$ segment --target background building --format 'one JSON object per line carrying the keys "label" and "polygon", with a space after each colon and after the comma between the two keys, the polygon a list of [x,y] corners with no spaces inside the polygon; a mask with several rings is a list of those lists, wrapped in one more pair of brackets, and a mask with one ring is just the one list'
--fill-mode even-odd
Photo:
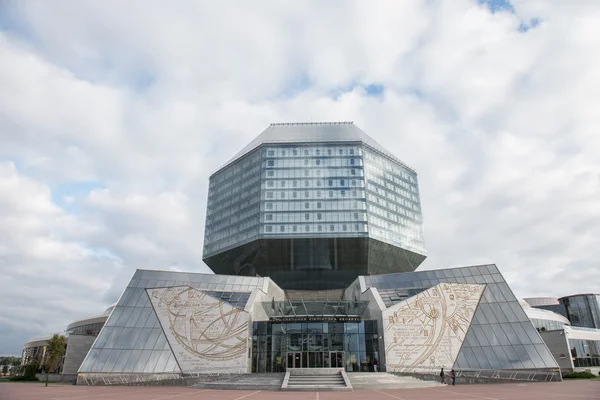
{"label": "background building", "polygon": [[571,322],[571,325],[577,327],[585,327],[589,328],[600,329],[600,294],[578,294],[563,297],[559,299],[560,304],[564,305],[565,309],[566,315]]}
{"label": "background building", "polygon": [[540,331],[545,331],[562,329],[566,326],[570,326],[571,324],[569,320],[564,316],[558,313],[546,309],[531,307],[527,301],[521,301],[520,304],[534,326]]}
{"label": "background building", "polygon": [[203,258],[215,273],[252,276],[268,276],[284,289],[343,289],[359,275],[414,271],[426,257],[419,192],[416,172],[392,155],[351,122],[327,123],[272,124],[210,178]]}
{"label": "background building", "polygon": [[600,330],[586,328],[565,326],[561,329],[551,331],[541,332],[541,336],[562,370],[563,374],[574,371],[584,371],[588,370],[597,375],[600,371]]}
{"label": "background building", "polygon": [[64,360],[63,371],[63,379],[67,379],[76,378],[78,370],[96,338],[102,329],[108,317],[115,306],[111,306],[102,313],[86,317],[80,320],[75,321],[68,325],[66,330],[67,342],[67,347]]}

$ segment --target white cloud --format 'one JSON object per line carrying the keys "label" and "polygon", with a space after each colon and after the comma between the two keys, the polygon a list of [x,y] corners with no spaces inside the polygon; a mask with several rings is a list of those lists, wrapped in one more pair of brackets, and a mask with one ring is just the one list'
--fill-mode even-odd
{"label": "white cloud", "polygon": [[[422,268],[496,262],[519,296],[598,291],[600,283],[589,278],[600,275],[598,243],[600,236],[600,116],[599,6],[589,2],[514,1],[515,14],[489,11],[475,1],[429,2],[389,2],[366,6],[363,2],[241,3],[179,3],[166,6],[161,2],[6,2],[0,12],[0,110],[0,273],[2,312],[0,319],[0,353],[19,353],[25,335],[35,336],[62,329],[72,318],[102,310],[117,298],[136,267],[208,271],[201,258],[208,176],[273,121],[352,120],[419,173],[429,257]],[[380,97],[369,97],[362,86],[379,84],[386,88]],[[518,29],[535,17],[541,22],[524,33]]]}

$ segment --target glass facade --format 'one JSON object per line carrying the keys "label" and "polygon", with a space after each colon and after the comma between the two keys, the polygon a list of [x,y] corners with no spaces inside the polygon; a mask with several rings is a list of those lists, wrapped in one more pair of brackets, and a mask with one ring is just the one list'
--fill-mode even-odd
{"label": "glass facade", "polygon": [[252,343],[253,349],[252,372],[282,372],[290,368],[344,368],[349,372],[373,372],[373,359],[379,359],[378,351],[379,345],[377,327],[377,321],[362,321],[354,322],[254,322]]}
{"label": "glass facade", "polygon": [[242,307],[247,303],[251,291],[257,287],[262,288],[266,280],[256,277],[226,276],[172,272],[137,270],[109,317],[105,325],[79,369],[79,373],[110,373],[114,374],[129,373],[181,373],[180,368],[150,302],[146,289],[185,286],[206,290],[210,296],[223,300],[235,306]]}
{"label": "glass facade", "polygon": [[420,290],[431,287],[439,283],[461,283],[486,284],[486,288],[480,301],[454,366],[455,369],[466,370],[538,369],[546,369],[559,368],[556,362],[495,265],[485,265],[465,268],[425,271],[364,277],[367,288],[374,287],[388,294],[396,292],[399,299],[409,290]]}
{"label": "glass facade", "polygon": [[563,329],[566,324],[562,322],[553,320],[542,319],[536,318],[530,318],[531,321],[535,328],[539,330],[546,331]]}
{"label": "glass facade", "polygon": [[585,295],[577,295],[565,297],[558,300],[566,307],[567,318],[571,321],[572,326],[600,329],[600,295],[594,294],[587,294]]}
{"label": "glass facade", "polygon": [[569,345],[571,350],[571,354],[573,358],[574,367],[600,367],[600,340],[569,339]]}
{"label": "glass facade", "polygon": [[203,259],[216,273],[253,276],[269,276],[283,288],[296,289],[329,289],[347,287],[358,275],[410,271],[416,269],[426,257],[417,176],[414,170],[403,164],[351,123],[273,124],[231,161],[211,177]]}
{"label": "glass facade", "polygon": [[99,334],[101,330],[104,325],[104,322],[96,323],[80,325],[66,330],[67,335],[88,335],[95,336]]}

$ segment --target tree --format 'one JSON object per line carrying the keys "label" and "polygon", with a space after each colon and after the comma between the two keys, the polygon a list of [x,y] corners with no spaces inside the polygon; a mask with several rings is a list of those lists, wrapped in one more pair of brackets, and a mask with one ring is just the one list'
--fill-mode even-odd
{"label": "tree", "polygon": [[6,375],[8,372],[8,365],[3,365],[2,368],[2,374]]}
{"label": "tree", "polygon": [[51,339],[48,340],[46,346],[46,352],[44,360],[44,364],[46,375],[45,387],[48,383],[49,375],[50,371],[54,369],[61,360],[65,353],[66,349],[66,338],[62,335],[54,334]]}

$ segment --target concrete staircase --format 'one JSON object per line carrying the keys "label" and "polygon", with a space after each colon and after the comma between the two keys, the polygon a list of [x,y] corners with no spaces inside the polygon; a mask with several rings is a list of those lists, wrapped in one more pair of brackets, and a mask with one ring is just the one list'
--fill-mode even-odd
{"label": "concrete staircase", "polygon": [[372,373],[362,373],[356,372],[347,374],[353,388],[354,389],[386,389],[409,388],[418,388],[444,386],[437,381],[429,381],[423,380],[410,376],[401,376],[393,374],[389,374],[384,372]]}
{"label": "concrete staircase", "polygon": [[337,391],[352,390],[352,387],[344,371],[339,371],[328,369],[313,369],[301,371],[293,371],[287,372],[280,390],[295,391]]}

